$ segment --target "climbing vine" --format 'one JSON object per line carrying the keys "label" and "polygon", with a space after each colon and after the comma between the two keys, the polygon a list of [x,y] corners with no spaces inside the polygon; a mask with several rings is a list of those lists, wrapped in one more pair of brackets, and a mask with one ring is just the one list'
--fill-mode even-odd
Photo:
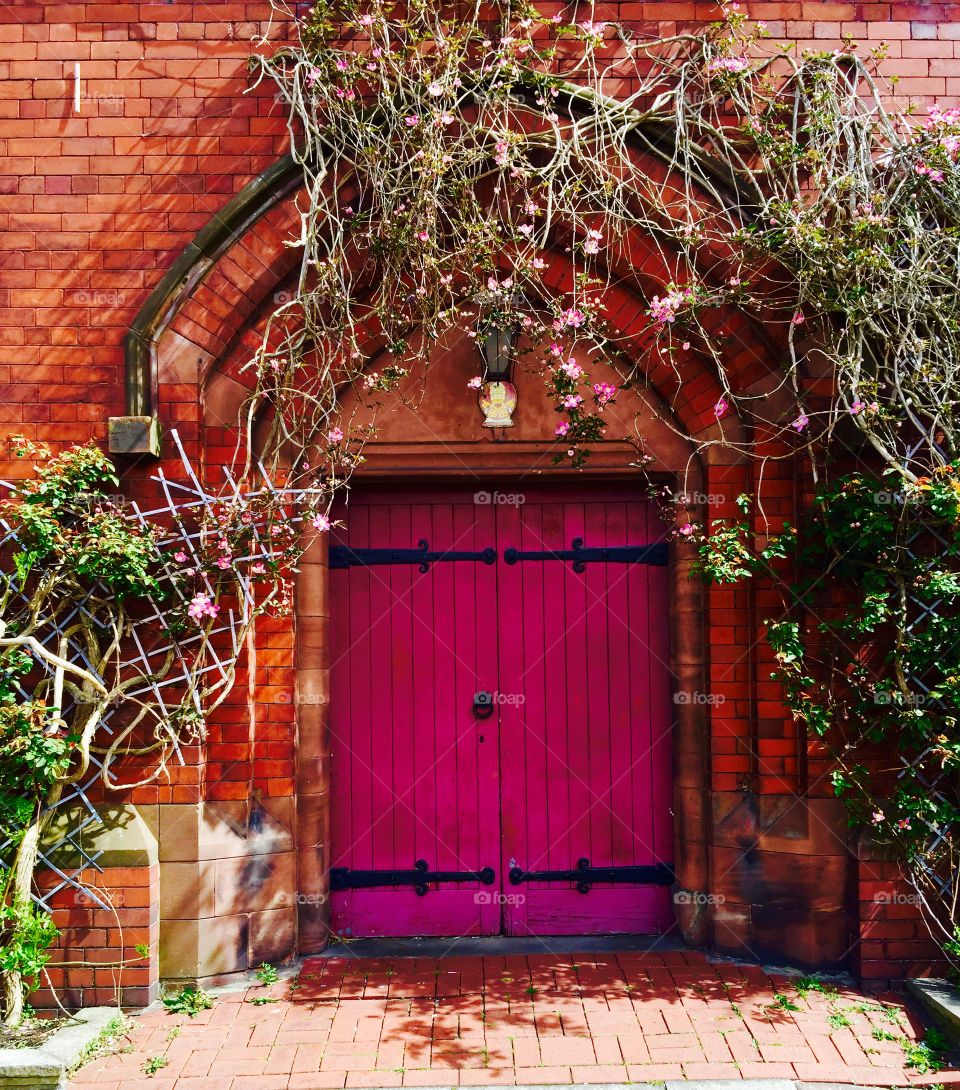
{"label": "climbing vine", "polygon": [[[244,437],[249,445],[255,420],[270,419],[269,453],[289,455],[295,478],[332,494],[359,461],[365,436],[338,419],[338,388],[354,383],[374,397],[403,381],[453,331],[481,339],[491,327],[512,330],[518,364],[540,373],[557,412],[556,461],[579,468],[601,440],[643,437],[612,435],[603,408],[658,364],[672,369],[676,403],[694,359],[711,367],[718,389],[712,424],[689,438],[698,452],[724,445],[751,459],[798,459],[809,471],[816,492],[796,528],[769,522],[753,496],[740,498],[741,518],[695,517],[677,527],[681,548],[694,549],[704,578],[724,582],[764,577],[783,589],[783,611],[767,625],[790,708],[834,757],[833,787],[850,801],[853,816],[899,844],[938,940],[956,954],[957,692],[960,652],[951,632],[960,583],[957,568],[958,265],[960,110],[901,111],[879,74],[884,48],[796,52],[729,3],[718,21],[698,31],[653,40],[595,18],[589,7],[547,16],[532,3],[387,5],[375,0],[320,0],[299,24],[296,43],[253,59],[255,82],[270,79],[288,112],[291,147],[303,170],[299,280],[293,297],[275,311],[250,366],[256,378]],[[630,283],[646,304],[646,338],[627,342],[606,318],[612,291]],[[728,362],[750,346],[736,342],[738,314],[769,335],[745,384]],[[670,277],[653,290],[630,259],[639,238],[657,250]],[[573,266],[561,289],[546,284],[553,253]],[[618,384],[592,383],[589,370],[600,360],[618,370]],[[371,375],[367,361],[382,352],[392,362]],[[664,423],[680,431],[667,388]]]}

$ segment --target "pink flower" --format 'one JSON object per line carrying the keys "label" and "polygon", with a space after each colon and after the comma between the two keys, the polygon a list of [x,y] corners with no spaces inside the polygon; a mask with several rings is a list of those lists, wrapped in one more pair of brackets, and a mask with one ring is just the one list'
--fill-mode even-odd
{"label": "pink flower", "polygon": [[266,570],[265,565],[261,562],[257,562],[251,565],[251,573],[255,575],[260,575],[264,574]]}
{"label": "pink flower", "polygon": [[569,423],[563,421],[558,423],[555,430],[555,435],[559,437],[564,437],[569,433],[570,429]]}
{"label": "pink flower", "polygon": [[404,119],[406,126],[412,128],[419,124],[420,118],[416,113],[411,115],[407,115]]}
{"label": "pink flower", "polygon": [[911,830],[911,820],[908,818],[903,818],[897,821],[897,828],[903,830]]}
{"label": "pink flower", "polygon": [[599,245],[602,238],[602,233],[595,230],[588,230],[586,240],[583,247],[586,254],[597,254],[599,251]]}
{"label": "pink flower", "polygon": [[559,356],[563,354],[563,347],[556,343],[552,343],[549,349],[550,354],[554,356]]}
{"label": "pink flower", "polygon": [[424,242],[428,241],[430,237],[428,232],[424,230],[418,232],[416,237],[421,241]]}
{"label": "pink flower", "polygon": [[792,324],[798,326],[804,324],[806,320],[804,316],[801,312],[796,312],[793,316],[791,320]]}
{"label": "pink flower", "polygon": [[715,405],[713,409],[714,415],[718,420],[725,416],[729,410],[729,404],[724,397],[721,397]]}
{"label": "pink flower", "polygon": [[865,404],[859,400],[855,400],[848,410],[851,415],[857,415],[865,408]]}
{"label": "pink flower", "polygon": [[564,409],[570,410],[578,408],[582,401],[582,396],[578,394],[568,394],[563,399],[562,404]]}
{"label": "pink flower", "polygon": [[695,531],[695,525],[688,522],[678,528],[677,532],[684,537],[690,537]]}
{"label": "pink flower", "polygon": [[215,617],[219,611],[219,606],[215,604],[207,594],[200,591],[191,601],[188,607],[188,614],[191,619],[200,624],[205,616]]}
{"label": "pink flower", "polygon": [[330,529],[330,521],[327,515],[318,512],[311,521],[311,525],[317,530],[324,533]]}
{"label": "pink flower", "polygon": [[180,549],[174,554],[174,558],[176,562],[181,563],[185,562],[187,558],[187,554],[184,550]]}
{"label": "pink flower", "polygon": [[674,322],[678,309],[691,297],[692,293],[689,288],[682,292],[677,289],[673,289],[665,297],[654,296],[647,311],[653,319],[662,324]]}
{"label": "pink flower", "polygon": [[809,423],[809,419],[805,413],[801,412],[800,415],[789,425],[799,433],[805,430]]}
{"label": "pink flower", "polygon": [[710,72],[723,71],[733,73],[738,73],[743,71],[748,67],[749,61],[744,57],[726,57],[709,62],[707,69]]}
{"label": "pink flower", "polygon": [[427,86],[427,93],[433,97],[440,97],[443,93],[443,86],[437,81],[433,81]]}
{"label": "pink flower", "polygon": [[692,344],[688,341],[686,341],[682,343],[682,349],[685,351],[689,350]]}
{"label": "pink flower", "polygon": [[593,388],[595,396],[601,407],[610,402],[615,396],[617,392],[617,386],[607,383],[596,383]]}
{"label": "pink flower", "polygon": [[925,163],[919,163],[915,165],[915,172],[919,175],[926,175],[932,182],[938,182],[943,180],[943,172],[937,169],[931,167]]}
{"label": "pink flower", "polygon": [[575,359],[571,357],[565,363],[561,364],[559,369],[569,378],[575,380],[582,376],[583,370],[577,363]]}
{"label": "pink flower", "polygon": [[872,817],[872,823],[876,825],[879,824],[885,820],[885,816],[882,811],[878,810],[873,812]]}
{"label": "pink flower", "polygon": [[216,565],[220,570],[225,570],[231,567],[231,559],[228,554],[218,558]]}
{"label": "pink flower", "polygon": [[331,444],[335,444],[341,442],[345,435],[339,427],[333,427],[327,434],[327,439]]}
{"label": "pink flower", "polygon": [[469,389],[480,389],[482,385],[482,378],[479,376],[475,376],[468,381],[467,385]]}
{"label": "pink flower", "polygon": [[570,308],[563,313],[562,318],[565,325],[572,327],[579,327],[585,322],[585,315],[578,309],[574,308]]}

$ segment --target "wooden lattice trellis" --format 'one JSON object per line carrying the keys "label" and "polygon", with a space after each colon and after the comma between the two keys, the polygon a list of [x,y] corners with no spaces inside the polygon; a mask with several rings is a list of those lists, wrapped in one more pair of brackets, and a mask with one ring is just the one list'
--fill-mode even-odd
{"label": "wooden lattice trellis", "polygon": [[[239,657],[244,639],[257,609],[257,595],[250,569],[254,562],[271,559],[274,550],[261,520],[251,518],[252,549],[233,566],[232,607],[222,610],[210,629],[174,633],[170,623],[171,606],[149,597],[124,647],[122,669],[125,676],[138,675],[143,679],[105,711],[96,733],[97,748],[106,748],[122,724],[122,708],[131,699],[151,703],[158,718],[181,713],[184,693],[188,693],[199,717],[203,715],[196,683],[197,676],[211,673],[228,683],[231,664]],[[226,467],[221,488],[204,487],[194,470],[177,432],[170,433],[182,467],[182,479],[174,480],[160,469],[151,479],[156,483],[160,502],[148,508],[132,501],[124,507],[142,528],[168,528],[156,538],[167,576],[162,585],[185,607],[187,600],[180,581],[175,578],[169,557],[175,548],[186,551],[202,580],[197,589],[215,592],[200,562],[202,527],[215,506],[227,499],[244,511],[261,511],[258,501],[269,493],[271,518],[295,526],[302,522],[301,506],[314,493],[310,490],[277,487],[261,465],[258,488],[245,491]],[[104,899],[82,879],[84,872],[100,872],[102,851],[84,845],[87,836],[105,823],[96,797],[104,795],[101,782],[118,783],[110,766],[105,771],[103,758],[92,750],[88,775],[65,790],[53,809],[71,814],[70,824],[45,841],[39,854],[38,869],[45,869],[58,877],[51,887],[34,893],[34,899],[48,910],[61,889],[74,888],[91,902],[107,909]],[[68,615],[36,632],[38,641],[55,651],[64,633],[84,608],[82,601]],[[0,517],[0,553],[17,550],[17,532],[11,522]],[[80,640],[69,640],[67,657],[97,675]],[[203,668],[190,670],[189,655],[204,640]],[[173,665],[157,680],[157,664],[173,651]],[[11,613],[28,600],[26,591],[14,592]],[[174,736],[172,757],[182,765],[185,759]],[[11,845],[9,840],[0,844],[0,867]],[[56,860],[66,855],[77,862],[63,868]],[[91,588],[88,595],[105,593],[103,586]],[[35,668],[50,671],[50,666],[38,660]],[[31,695],[21,686],[20,697],[27,701]],[[8,490],[16,487],[10,482],[0,481]]]}

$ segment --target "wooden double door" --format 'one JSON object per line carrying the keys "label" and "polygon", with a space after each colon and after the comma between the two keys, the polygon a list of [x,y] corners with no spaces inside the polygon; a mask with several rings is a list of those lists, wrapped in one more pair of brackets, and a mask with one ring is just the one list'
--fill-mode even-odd
{"label": "wooden double door", "polygon": [[651,505],[626,488],[603,484],[561,489],[518,485],[488,490],[355,488],[331,538],[331,756],[332,804],[331,927],[343,936],[539,935],[659,932],[669,927],[672,848],[666,528]]}

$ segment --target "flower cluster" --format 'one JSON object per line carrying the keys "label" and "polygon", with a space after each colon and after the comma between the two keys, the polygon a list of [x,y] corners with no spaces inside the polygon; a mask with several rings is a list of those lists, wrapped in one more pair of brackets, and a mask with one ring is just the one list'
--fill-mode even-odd
{"label": "flower cluster", "polygon": [[664,297],[654,296],[648,309],[648,313],[654,321],[662,325],[675,322],[677,315],[683,307],[688,306],[694,298],[695,293],[692,287],[679,288],[669,283],[667,293]]}

